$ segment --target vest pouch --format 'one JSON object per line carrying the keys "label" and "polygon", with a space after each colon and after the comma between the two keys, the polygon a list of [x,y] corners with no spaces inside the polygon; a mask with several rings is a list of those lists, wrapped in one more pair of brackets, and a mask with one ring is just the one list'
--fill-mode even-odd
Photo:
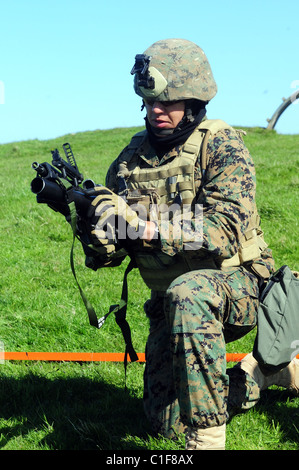
{"label": "vest pouch", "polygon": [[251,261],[260,257],[260,250],[256,238],[252,238],[254,239],[248,240],[241,244],[241,248],[239,249],[239,253],[240,263],[241,265],[249,261]]}
{"label": "vest pouch", "polygon": [[245,240],[241,244],[239,251],[241,265],[247,262],[255,259],[260,258],[261,254],[268,246],[263,237],[263,231],[258,228],[256,228],[247,232],[244,236]]}
{"label": "vest pouch", "polygon": [[[226,259],[222,261],[222,268],[230,267],[239,266],[252,261],[259,259],[264,251],[268,246],[263,238],[263,232],[259,229],[253,229],[245,233],[237,253],[233,257]],[[264,277],[269,277],[268,275]]]}
{"label": "vest pouch", "polygon": [[156,190],[153,188],[148,188],[146,189],[139,189],[129,190],[127,196],[127,204],[134,210],[138,213],[138,216],[144,220],[149,220],[150,213],[155,210],[157,206],[157,202],[159,197]]}

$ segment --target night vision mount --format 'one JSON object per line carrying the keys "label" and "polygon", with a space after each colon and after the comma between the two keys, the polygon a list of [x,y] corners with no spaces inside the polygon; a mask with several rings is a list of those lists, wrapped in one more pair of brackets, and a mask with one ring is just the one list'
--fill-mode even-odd
{"label": "night vision mount", "polygon": [[151,58],[151,57],[144,54],[137,54],[135,57],[135,63],[131,71],[131,74],[134,75],[136,74],[137,78],[137,85],[144,88],[149,89],[154,89],[155,87],[155,82],[154,78],[150,76],[149,71],[149,66]]}

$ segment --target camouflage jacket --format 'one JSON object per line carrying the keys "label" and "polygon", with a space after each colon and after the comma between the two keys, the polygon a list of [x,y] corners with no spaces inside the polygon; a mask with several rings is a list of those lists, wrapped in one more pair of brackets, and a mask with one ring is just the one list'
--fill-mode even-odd
{"label": "camouflage jacket", "polygon": [[[152,263],[152,270],[157,270],[161,264],[160,253],[165,254],[169,262],[169,268],[175,274],[174,265],[184,258],[184,264],[189,266],[189,270],[203,267],[220,268],[223,260],[229,259],[235,255],[238,249],[242,238],[248,227],[249,221],[255,209],[255,200],[256,180],[253,160],[239,133],[228,126],[228,128],[219,130],[215,135],[211,135],[208,141],[206,151],[208,164],[203,178],[200,158],[199,156],[194,166],[194,176],[196,192],[195,201],[202,206],[202,242],[197,250],[186,251],[183,238],[176,240],[163,237],[163,230],[161,231],[159,243],[150,244],[134,243],[133,248],[134,252],[138,259],[140,253],[154,259],[158,258],[157,263]],[[109,168],[106,179],[106,186],[118,193],[117,175],[120,163],[128,159],[128,152],[132,161],[138,164],[140,168],[154,169],[158,167],[161,168],[174,158],[179,158],[181,147],[175,148],[163,156],[160,160],[150,146],[146,134],[139,148],[134,150],[134,159],[129,146],[125,148]],[[265,247],[259,258],[255,260],[255,264],[266,267],[269,272],[273,272],[274,264],[270,250]],[[164,257],[162,269],[165,273]]]}

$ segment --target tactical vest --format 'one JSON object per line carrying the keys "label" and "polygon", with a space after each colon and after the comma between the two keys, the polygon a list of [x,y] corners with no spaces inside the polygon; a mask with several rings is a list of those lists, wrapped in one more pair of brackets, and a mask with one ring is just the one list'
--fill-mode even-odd
{"label": "tactical vest", "polygon": [[[122,155],[118,175],[126,179],[128,194],[127,198],[130,205],[136,203],[145,205],[147,211],[157,203],[160,211],[172,204],[179,198],[181,204],[192,204],[201,183],[204,179],[208,163],[206,149],[209,137],[215,135],[219,130],[226,129],[234,130],[222,120],[204,120],[196,129],[184,144],[179,155],[162,165],[155,168],[139,168],[140,151],[138,152],[145,138],[146,131],[136,134],[133,138],[126,153]],[[184,273],[193,270],[206,268],[215,269],[223,269],[236,267],[260,258],[262,252],[267,246],[263,238],[263,233],[260,228],[260,220],[256,209],[241,241],[239,251],[231,259],[220,259],[204,256],[199,252],[180,253],[174,256],[170,256],[150,246],[134,250],[135,261],[145,282],[150,289],[161,291],[166,290],[172,280]],[[201,182],[195,182],[195,165],[199,158],[202,177]],[[261,276],[265,277],[269,274],[265,267],[260,264]]]}

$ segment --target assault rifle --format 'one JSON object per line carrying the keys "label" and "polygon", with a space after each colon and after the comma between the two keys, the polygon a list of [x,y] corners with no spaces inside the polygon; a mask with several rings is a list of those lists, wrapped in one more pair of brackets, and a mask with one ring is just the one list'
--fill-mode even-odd
{"label": "assault rifle", "polygon": [[[36,171],[38,176],[31,181],[31,191],[36,195],[37,203],[45,203],[52,209],[64,215],[68,220],[71,216],[70,211],[69,204],[75,202],[76,212],[84,226],[86,222],[86,215],[92,200],[95,196],[91,194],[95,185],[92,180],[87,180],[83,181],[83,176],[79,171],[70,144],[66,143],[63,146],[67,161],[62,159],[57,149],[51,151],[52,155],[52,165],[46,162],[40,164],[36,162],[32,162],[32,168]],[[92,306],[86,298],[77,280],[74,268],[73,259],[73,248],[71,251],[71,262],[72,270],[82,298],[89,316],[90,325],[100,329],[108,316],[113,312],[124,337],[126,345],[125,364],[127,360],[127,354],[129,354],[131,361],[137,361],[138,357],[132,345],[130,329],[126,319],[127,293],[126,278],[128,273],[131,268],[131,262],[127,268],[125,275],[125,280],[120,304],[111,306],[109,312],[101,318],[99,320]],[[84,243],[84,237],[88,236],[86,231],[80,228],[80,238],[86,255],[94,255],[94,252],[89,252],[88,241]],[[98,268],[91,265],[92,269]]]}
{"label": "assault rifle", "polygon": [[[52,150],[52,165],[46,162],[40,164],[37,162],[32,162],[32,168],[36,171],[38,176],[33,179],[31,183],[31,191],[36,195],[37,203],[45,203],[53,210],[61,213],[67,218],[70,214],[69,204],[73,201],[75,203],[77,214],[83,218],[89,207],[93,197],[88,194],[88,189],[92,189],[95,185],[92,180],[87,180],[83,181],[83,175],[79,171],[71,147],[69,143],[65,143],[63,146],[67,161],[60,156],[58,149]],[[82,187],[79,185],[83,182]]]}

